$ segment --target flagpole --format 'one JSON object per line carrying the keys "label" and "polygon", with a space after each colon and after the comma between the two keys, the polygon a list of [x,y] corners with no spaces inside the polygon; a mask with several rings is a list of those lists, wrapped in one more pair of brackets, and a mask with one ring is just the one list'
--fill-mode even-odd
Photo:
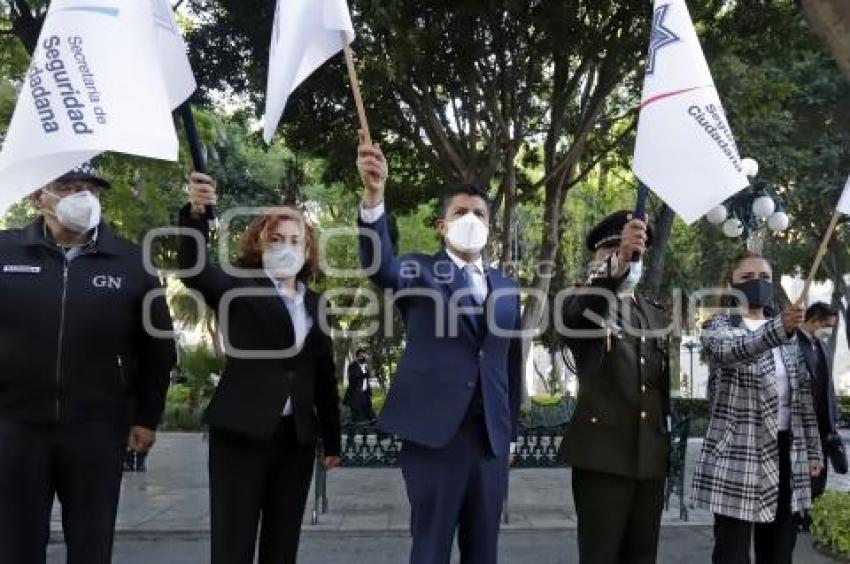
{"label": "flagpole", "polygon": [[797,303],[804,304],[808,301],[808,294],[811,286],[817,273],[821,263],[827,251],[833,234],[840,218],[841,212],[836,210],[833,215],[822,241],[813,264],[810,270],[801,295]]}
{"label": "flagpole", "polygon": [[360,123],[360,128],[363,132],[365,143],[371,145],[372,143],[369,127],[361,92],[359,79],[354,61],[354,56],[351,48],[348,43],[348,38],[342,30],[340,34],[342,41],[349,77]]}
{"label": "flagpole", "polygon": [[[647,221],[647,212],[646,212],[649,189],[646,184],[639,180],[636,204],[634,215],[634,219],[639,219],[643,221]],[[632,255],[631,263],[635,264],[641,262],[641,255],[636,252]]]}
{"label": "flagpole", "polygon": [[[202,152],[198,134],[194,117],[192,110],[191,104],[188,100],[179,106],[178,111],[183,122],[188,142],[193,163],[193,167],[196,172],[206,173],[206,163]],[[216,207],[212,205],[207,205],[205,209],[205,217],[210,227],[213,228],[217,225]]]}

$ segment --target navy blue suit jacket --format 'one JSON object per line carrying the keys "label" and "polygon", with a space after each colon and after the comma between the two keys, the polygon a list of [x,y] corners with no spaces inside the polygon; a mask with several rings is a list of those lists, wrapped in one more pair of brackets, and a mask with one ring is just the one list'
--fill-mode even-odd
{"label": "navy blue suit jacket", "polygon": [[374,225],[361,222],[360,255],[363,268],[378,287],[390,291],[404,321],[406,332],[405,349],[378,423],[380,430],[430,448],[443,448],[454,437],[465,417],[479,380],[485,420],[491,448],[496,455],[507,454],[511,441],[516,439],[523,377],[522,342],[518,336],[498,335],[498,330],[517,331],[521,325],[520,294],[518,284],[495,269],[485,268],[490,293],[483,309],[491,311],[489,327],[479,330],[481,321],[474,313],[463,311],[475,307],[468,290],[464,273],[458,269],[444,250],[434,255],[414,254],[396,258],[390,238],[387,217],[385,213]]}

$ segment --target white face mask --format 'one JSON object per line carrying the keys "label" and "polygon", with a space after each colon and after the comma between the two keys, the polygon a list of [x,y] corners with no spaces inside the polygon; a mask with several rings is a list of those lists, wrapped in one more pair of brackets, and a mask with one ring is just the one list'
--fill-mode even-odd
{"label": "white face mask", "polygon": [[826,327],[825,328],[821,328],[815,331],[814,336],[819,339],[827,339],[831,337],[833,332],[832,328]]}
{"label": "white face mask", "polygon": [[[55,215],[59,223],[68,230],[82,234],[96,227],[101,222],[101,206],[99,200],[92,192],[86,190],[71,194],[60,199],[55,208]],[[58,198],[54,193],[46,192],[52,196]]]}
{"label": "white face mask", "polygon": [[641,280],[643,267],[642,260],[629,263],[629,271],[626,277],[621,284],[620,291],[626,292],[630,292],[634,290]]}
{"label": "white face mask", "polygon": [[266,271],[275,279],[282,279],[295,277],[301,271],[306,259],[304,246],[296,246],[284,243],[273,243],[263,252],[263,264]]}
{"label": "white face mask", "polygon": [[488,236],[488,227],[477,217],[471,211],[460,218],[447,223],[446,239],[453,247],[462,252],[467,253],[478,253],[483,249],[486,244]]}

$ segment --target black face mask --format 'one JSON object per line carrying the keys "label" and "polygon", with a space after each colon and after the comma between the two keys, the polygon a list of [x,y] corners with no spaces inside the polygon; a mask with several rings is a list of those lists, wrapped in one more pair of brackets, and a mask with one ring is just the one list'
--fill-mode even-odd
{"label": "black face mask", "polygon": [[734,284],[731,286],[746,296],[749,309],[763,308],[771,305],[774,297],[774,287],[772,283],[765,280],[751,280],[738,284]]}

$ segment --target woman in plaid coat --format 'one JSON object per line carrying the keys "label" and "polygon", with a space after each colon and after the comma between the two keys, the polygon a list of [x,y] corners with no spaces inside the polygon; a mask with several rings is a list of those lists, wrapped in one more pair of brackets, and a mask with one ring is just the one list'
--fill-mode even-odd
{"label": "woman in plaid coat", "polygon": [[736,314],[715,315],[704,328],[703,345],[710,366],[709,397],[711,409],[709,427],[698,461],[693,482],[692,497],[696,505],[715,513],[713,562],[724,564],[749,564],[753,536],[757,564],[790,564],[796,539],[797,523],[796,515],[810,506],[810,478],[822,470],[821,453],[808,374],[799,353],[794,330],[803,322],[804,309],[799,306],[791,306],[778,317],[767,318],[764,311],[773,301],[772,269],[766,259],[749,253],[736,263],[731,282],[746,307],[738,307]]}

